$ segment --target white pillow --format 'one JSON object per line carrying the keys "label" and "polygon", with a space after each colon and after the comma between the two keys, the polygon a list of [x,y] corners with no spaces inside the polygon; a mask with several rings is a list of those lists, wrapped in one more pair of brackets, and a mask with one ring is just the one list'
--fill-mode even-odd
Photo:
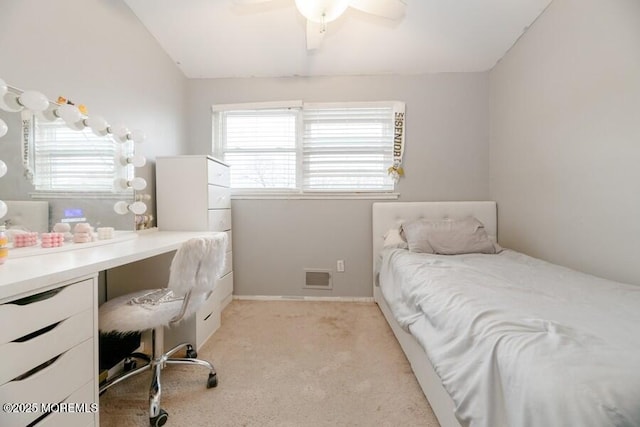
{"label": "white pillow", "polygon": [[406,241],[402,237],[400,233],[400,229],[392,228],[387,231],[384,236],[384,241],[383,248],[399,248],[406,249],[408,246]]}

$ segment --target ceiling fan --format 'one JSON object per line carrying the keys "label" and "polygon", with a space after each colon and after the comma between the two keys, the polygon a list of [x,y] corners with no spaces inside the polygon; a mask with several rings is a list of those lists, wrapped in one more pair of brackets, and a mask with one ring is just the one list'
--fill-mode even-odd
{"label": "ceiling fan", "polygon": [[[317,49],[320,45],[326,32],[327,24],[341,16],[346,10],[349,7],[374,15],[393,20],[401,19],[404,15],[406,6],[405,0],[295,0],[296,7],[301,14],[307,19],[306,34],[307,50]],[[250,4],[265,3],[273,0],[233,0],[238,4]]]}

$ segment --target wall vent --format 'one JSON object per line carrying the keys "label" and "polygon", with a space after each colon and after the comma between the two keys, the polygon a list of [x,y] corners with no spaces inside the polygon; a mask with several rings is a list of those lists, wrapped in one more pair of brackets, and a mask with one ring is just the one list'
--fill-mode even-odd
{"label": "wall vent", "polygon": [[305,283],[304,288],[317,289],[332,289],[332,280],[331,271],[329,270],[309,269],[305,269]]}

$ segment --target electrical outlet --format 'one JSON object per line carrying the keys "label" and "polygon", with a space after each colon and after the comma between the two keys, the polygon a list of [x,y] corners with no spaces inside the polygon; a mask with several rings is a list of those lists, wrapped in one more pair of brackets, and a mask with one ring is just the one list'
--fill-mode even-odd
{"label": "electrical outlet", "polygon": [[337,271],[340,272],[344,272],[345,270],[345,265],[344,260],[337,260]]}

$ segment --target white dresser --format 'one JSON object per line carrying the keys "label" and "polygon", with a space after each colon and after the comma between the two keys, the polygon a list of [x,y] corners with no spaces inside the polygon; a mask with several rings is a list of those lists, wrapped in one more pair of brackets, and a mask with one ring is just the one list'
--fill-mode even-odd
{"label": "white dresser", "polygon": [[98,401],[96,375],[98,367],[97,344],[97,321],[96,274],[87,277],[57,284],[45,291],[36,293],[0,304],[0,361],[0,401],[5,405],[0,413],[0,426],[24,426],[36,422],[36,426],[89,426],[98,424]]}
{"label": "white dresser", "polygon": [[227,232],[229,239],[229,243],[224,272],[214,290],[205,303],[192,319],[182,322],[178,327],[169,329],[165,333],[165,348],[183,341],[192,342],[198,349],[215,331],[220,325],[221,312],[232,299],[233,287],[232,254],[232,238],[229,166],[213,157],[201,155],[184,156],[158,157],[156,163],[157,227],[162,231],[208,231]]}

